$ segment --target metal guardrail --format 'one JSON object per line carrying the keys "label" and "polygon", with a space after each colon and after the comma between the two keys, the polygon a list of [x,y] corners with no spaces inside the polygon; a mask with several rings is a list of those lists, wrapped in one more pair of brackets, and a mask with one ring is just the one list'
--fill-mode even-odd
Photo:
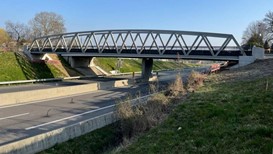
{"label": "metal guardrail", "polygon": [[67,80],[76,79],[80,79],[93,77],[95,76],[76,76],[74,77],[70,77],[60,78],[56,78],[40,79],[26,80],[10,81],[0,82],[0,85],[5,85],[20,84],[31,83],[46,82],[58,81]]}
{"label": "metal guardrail", "polygon": [[[72,77],[56,78],[40,79],[26,80],[10,81],[0,82],[0,85],[9,85],[18,84],[35,83],[44,82],[61,81],[66,80],[81,79],[94,77],[96,76],[74,76],[76,77]],[[128,72],[126,73],[110,74],[106,76],[118,76],[131,75],[134,73],[132,72]],[[153,72],[167,71],[173,70],[175,69],[163,69],[165,70],[159,70]],[[142,72],[133,72],[136,74],[140,74]]]}
{"label": "metal guardrail", "polygon": [[12,81],[0,82],[0,85],[5,85],[18,84],[29,83],[44,82],[56,81],[60,81],[63,79],[61,78],[53,78],[55,79],[49,78],[51,79],[40,79],[30,80],[26,80]]}

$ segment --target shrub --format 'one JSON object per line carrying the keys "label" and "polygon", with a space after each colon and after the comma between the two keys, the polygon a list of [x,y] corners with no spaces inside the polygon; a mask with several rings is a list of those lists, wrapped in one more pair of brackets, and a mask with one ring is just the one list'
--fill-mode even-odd
{"label": "shrub", "polygon": [[130,138],[135,135],[146,131],[157,125],[159,123],[166,117],[165,112],[167,109],[167,105],[169,104],[169,100],[164,94],[158,93],[153,96],[145,103],[142,102],[135,106],[132,106],[132,102],[131,101],[127,99],[118,103],[116,111],[117,115],[120,120],[120,129],[123,135],[123,138]]}
{"label": "shrub", "polygon": [[197,88],[204,85],[203,84],[203,83],[206,77],[206,75],[195,71],[192,71],[188,78],[187,85],[187,87],[188,91],[192,92]]}
{"label": "shrub", "polygon": [[181,75],[179,72],[176,76],[176,78],[174,82],[175,83],[170,84],[169,88],[168,88],[170,93],[169,94],[170,96],[177,97],[183,97],[181,96],[185,95],[186,91],[185,91]]}

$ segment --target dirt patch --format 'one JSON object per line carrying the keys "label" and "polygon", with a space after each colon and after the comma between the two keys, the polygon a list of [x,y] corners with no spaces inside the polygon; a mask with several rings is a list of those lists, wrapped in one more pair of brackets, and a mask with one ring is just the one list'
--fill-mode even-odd
{"label": "dirt patch", "polygon": [[260,78],[265,77],[272,76],[273,74],[273,59],[265,59],[263,60],[257,60],[253,63],[239,68],[227,70],[228,71],[223,71],[217,78],[218,81],[225,81],[244,80],[251,80]]}

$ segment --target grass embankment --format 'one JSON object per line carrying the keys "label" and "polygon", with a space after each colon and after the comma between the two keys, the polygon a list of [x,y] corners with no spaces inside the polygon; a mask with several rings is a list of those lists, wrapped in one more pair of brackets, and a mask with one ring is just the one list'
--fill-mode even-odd
{"label": "grass embankment", "polygon": [[[125,72],[136,72],[141,71],[141,67],[142,63],[141,59],[122,59],[122,63],[121,65],[120,72],[124,73]],[[117,69],[117,65],[118,59],[116,58],[96,58],[94,61],[95,64],[99,66],[106,71],[109,72]],[[178,65],[176,61],[158,61],[154,60],[153,65],[153,70],[171,69],[175,69],[178,68]],[[198,66],[197,64],[180,64],[180,67],[184,67],[183,68],[187,67],[191,67]]]}
{"label": "grass embankment", "polygon": [[95,153],[93,154],[101,153],[107,149],[116,146],[121,142],[118,141],[120,135],[116,129],[114,128],[116,128],[115,124],[114,124],[106,126],[100,129],[98,129],[87,135],[84,135],[68,141],[53,147],[40,153],[41,154],[61,154],[59,153],[66,154],[75,154],[79,153],[84,154],[82,153],[90,154]]}
{"label": "grass embankment", "polygon": [[22,80],[35,79],[52,78],[56,78],[68,76],[64,69],[59,69],[62,67],[58,66],[63,64],[59,63],[61,64],[45,63],[41,62],[37,63],[31,62],[24,56],[20,54],[12,52],[0,52],[0,81],[11,81]]}
{"label": "grass embankment", "polygon": [[21,80],[25,80],[26,78],[23,71],[22,70],[16,59],[16,57],[14,53],[6,52],[0,52],[0,81],[4,81]]}
{"label": "grass embankment", "polygon": [[[273,146],[273,102],[273,77],[268,78],[262,78],[251,81],[246,81],[223,83],[210,83],[200,89],[189,97],[185,102],[178,106],[165,122],[158,127],[145,134],[134,143],[120,153],[271,153]],[[267,86],[267,79],[269,84]]]}
{"label": "grass embankment", "polygon": [[[117,148],[122,150],[115,150],[109,153],[200,153],[271,153],[273,146],[273,102],[273,77],[261,77],[254,79],[245,81],[241,80],[230,80],[226,82],[216,82],[217,80],[208,82],[201,88],[193,93],[183,102],[181,102],[163,123],[147,132],[133,139],[132,143],[128,146]],[[101,131],[105,129],[114,129],[108,135],[117,132],[116,128],[111,128],[109,126],[83,136],[89,140],[77,138],[65,143],[56,146],[43,153],[58,153],[66,150],[66,153],[95,153],[99,152],[91,148],[87,151],[76,145],[84,145],[84,147],[94,147],[93,144],[98,143],[109,147],[109,145],[99,141],[104,139]],[[98,136],[94,140],[92,136]]]}

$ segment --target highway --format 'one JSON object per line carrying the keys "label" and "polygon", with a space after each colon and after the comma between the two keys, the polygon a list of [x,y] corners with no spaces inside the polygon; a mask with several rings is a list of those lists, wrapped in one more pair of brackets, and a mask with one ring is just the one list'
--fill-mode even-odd
{"label": "highway", "polygon": [[[26,138],[56,129],[71,125],[103,114],[108,113],[113,111],[116,103],[127,96],[129,93],[132,97],[140,93],[141,96],[148,94],[148,84],[139,84],[137,85],[111,89],[107,90],[100,90],[82,94],[51,99],[40,101],[30,102],[26,104],[20,104],[8,106],[0,106],[0,146],[9,143]],[[1,87],[0,92],[7,92],[19,90],[30,90],[42,88],[48,88],[55,87],[56,83],[47,83],[43,84],[39,84],[6,88]],[[178,71],[167,71],[165,72],[159,72],[159,85],[165,86],[167,82],[173,81]],[[57,86],[73,86],[75,82],[70,81],[66,83],[58,83]],[[191,69],[184,69],[182,73],[184,80],[191,71]],[[76,81],[77,84],[82,84],[90,82],[98,82],[95,80],[82,80],[82,81]],[[205,68],[197,68],[196,71],[203,71]],[[100,79],[104,81],[109,79]]]}
{"label": "highway", "polygon": [[33,84],[19,85],[19,86],[14,85],[10,86],[0,87],[0,93],[5,93],[14,92],[25,91],[42,89],[46,89],[58,87],[75,86],[80,85],[93,83],[98,82],[102,82],[113,81],[119,79],[123,79],[126,77],[122,77],[116,76],[118,77],[109,77],[105,78],[99,77],[92,77],[85,79],[72,80],[68,80],[49,82],[39,83]]}

